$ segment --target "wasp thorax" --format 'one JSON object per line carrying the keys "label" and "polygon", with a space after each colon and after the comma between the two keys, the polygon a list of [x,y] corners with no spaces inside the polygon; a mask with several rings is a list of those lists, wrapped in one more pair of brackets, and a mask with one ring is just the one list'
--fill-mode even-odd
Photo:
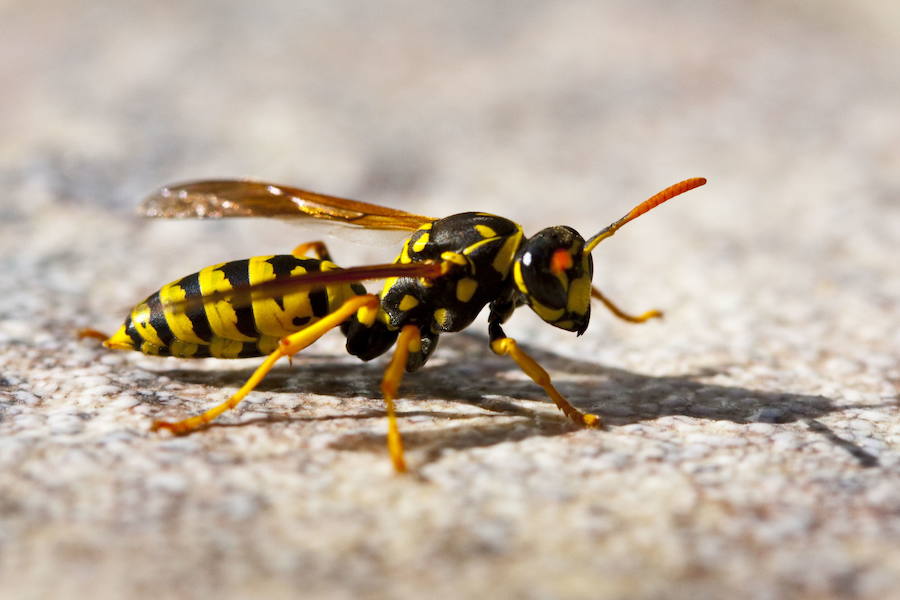
{"label": "wasp thorax", "polygon": [[515,284],[525,301],[544,321],[562,329],[577,332],[580,336],[586,329],[589,321],[592,271],[592,262],[590,254],[584,254],[584,240],[578,232],[568,226],[556,226],[542,230],[522,244],[516,256],[513,271]]}

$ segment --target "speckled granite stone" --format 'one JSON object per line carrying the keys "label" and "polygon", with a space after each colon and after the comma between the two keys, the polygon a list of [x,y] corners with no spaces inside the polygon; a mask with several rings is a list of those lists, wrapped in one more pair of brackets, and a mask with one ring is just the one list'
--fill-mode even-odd
{"label": "speckled granite stone", "polygon": [[[526,3],[306,2],[71,3],[0,3],[0,523],[0,596],[7,598],[463,598],[889,598],[900,590],[900,272],[897,257],[900,238],[900,13],[887,2],[749,3]],[[513,217],[531,233],[549,224],[571,224],[588,236],[660,188],[688,176],[706,175],[711,182],[630,225],[595,253],[596,283],[627,309],[665,308],[665,321],[630,327],[596,307],[591,329],[581,338],[548,327],[522,310],[507,327],[545,366],[575,405],[605,417],[605,431],[574,431],[516,367],[488,352],[483,319],[468,333],[444,338],[429,367],[405,380],[399,405],[412,476],[393,476],[383,443],[385,423],[377,386],[384,360],[362,365],[343,354],[340,336],[328,336],[289,366],[283,364],[235,411],[204,432],[180,439],[149,433],[150,420],[193,414],[233,393],[259,361],[180,361],[109,352],[71,335],[77,327],[115,328],[132,305],[162,284],[213,262],[279,252],[324,234],[276,223],[143,222],[131,215],[142,194],[175,179],[251,175],[438,216],[477,208]],[[397,242],[350,244],[342,237],[328,239],[338,263],[349,265],[390,260]]]}

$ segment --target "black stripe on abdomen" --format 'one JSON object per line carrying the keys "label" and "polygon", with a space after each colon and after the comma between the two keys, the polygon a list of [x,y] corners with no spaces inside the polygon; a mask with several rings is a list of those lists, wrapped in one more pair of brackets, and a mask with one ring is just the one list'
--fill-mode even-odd
{"label": "black stripe on abdomen", "polygon": [[256,342],[244,342],[242,348],[238,354],[236,358],[248,358],[262,356],[263,354],[259,349]]}
{"label": "black stripe on abdomen", "polygon": [[202,295],[199,279],[199,273],[194,273],[181,279],[176,285],[183,290],[186,303],[185,314],[190,321],[193,332],[198,338],[206,342],[210,341],[213,335],[202,301],[198,300]]}
{"label": "black stripe on abdomen", "polygon": [[[299,258],[292,255],[274,255],[266,261],[272,266],[275,279],[281,279],[291,276],[293,271],[298,267],[302,267],[307,272],[317,272],[321,270],[321,261],[317,259],[313,259]],[[276,296],[272,298],[283,312],[285,308],[282,296]]]}
{"label": "black stripe on abdomen", "polygon": [[131,316],[129,315],[126,322],[125,327],[125,331],[131,340],[135,349],[140,349],[144,341],[145,341],[136,328],[133,321]]}
{"label": "black stripe on abdomen", "polygon": [[149,324],[156,332],[164,347],[168,348],[175,339],[175,337],[165,317],[159,295],[158,291],[147,298],[146,303],[150,311]]}
{"label": "black stripe on abdomen", "polygon": [[[259,337],[251,302],[248,292],[235,294],[232,299],[236,316],[236,328],[241,334],[254,339]],[[225,276],[232,288],[238,289],[249,286],[249,259],[228,262],[217,269]]]}
{"label": "black stripe on abdomen", "polygon": [[329,314],[329,310],[328,293],[326,289],[312,289],[308,293],[310,305],[313,315],[318,318],[321,318]]}

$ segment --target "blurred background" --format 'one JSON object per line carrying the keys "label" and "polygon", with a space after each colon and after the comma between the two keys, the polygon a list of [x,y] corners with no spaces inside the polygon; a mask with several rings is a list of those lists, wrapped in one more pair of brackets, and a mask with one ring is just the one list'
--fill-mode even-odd
{"label": "blurred background", "polygon": [[[91,558],[110,595],[157,592],[153,583],[175,575],[197,577],[196,592],[261,585],[276,597],[304,585],[332,597],[333,568],[297,550],[304,542],[279,538],[281,526],[313,531],[322,518],[314,509],[284,517],[292,496],[252,481],[259,507],[227,541],[181,532],[172,519],[213,526],[230,487],[205,497],[190,484],[200,465],[187,473],[166,462],[186,488],[165,481],[148,491],[137,485],[164,467],[129,465],[136,481],[114,474],[145,441],[148,412],[108,403],[110,391],[89,395],[77,377],[128,391],[134,371],[164,370],[139,357],[111,358],[66,336],[77,327],[115,328],[130,306],[167,281],[219,261],[285,251],[319,234],[265,222],[145,222],[133,217],[139,199],[162,184],[188,179],[251,176],[438,217],[473,209],[517,219],[529,234],[549,225],[570,224],[587,237],[656,191],[687,177],[706,176],[710,183],[630,225],[595,254],[596,282],[626,309],[663,308],[668,318],[661,326],[631,327],[596,311],[592,329],[581,341],[518,313],[509,331],[527,343],[611,369],[672,378],[713,369],[715,383],[747,390],[820,396],[832,404],[891,405],[900,379],[900,279],[896,260],[900,228],[900,5],[882,1],[606,1],[320,2],[4,0],[0,5],[0,333],[5,427],[0,576],[23,575],[20,589],[66,593],[92,587],[78,560]],[[712,597],[730,590],[883,597],[897,580],[898,491],[886,487],[899,462],[900,422],[895,406],[864,427],[843,413],[826,424],[876,459],[882,471],[857,471],[852,456],[833,444],[818,450],[849,470],[838,476],[815,474],[805,462],[754,472],[733,493],[806,483],[790,522],[828,523],[838,513],[863,539],[827,529],[783,528],[748,547],[746,539],[769,523],[765,507],[732,499],[733,529],[691,518],[652,524],[627,512],[643,502],[670,516],[662,494],[619,496],[621,481],[602,491],[626,541],[616,550],[579,529],[591,502],[574,489],[553,498],[572,521],[549,519],[574,545],[526,526],[548,497],[512,483],[510,536],[482,543],[480,512],[464,513],[458,532],[409,515],[408,545],[382,557],[379,544],[395,532],[382,510],[397,493],[456,522],[454,496],[480,506],[507,469],[483,477],[484,497],[452,461],[429,463],[437,497],[386,485],[388,498],[361,500],[369,482],[330,480],[315,492],[367,521],[344,538],[348,589],[403,596],[422,581],[475,590],[489,568],[509,597],[594,597],[623,593],[676,598],[667,581]],[[111,542],[138,497],[165,504],[173,494],[181,499],[130,529],[144,550],[125,545],[142,564],[129,575]],[[678,489],[688,456],[668,447],[628,470],[660,477],[659,489]],[[397,245],[354,243],[347,236],[327,240],[339,265],[393,259]],[[141,382],[147,389],[198,388],[173,413],[196,410],[210,380],[169,380]],[[271,467],[303,489],[311,485],[294,463],[279,466],[262,450],[250,472]],[[218,432],[256,448],[275,428],[263,426]],[[649,419],[622,444],[664,435],[669,421]],[[321,450],[321,456],[384,466],[381,454]],[[49,491],[62,472],[93,483],[61,495]],[[602,398],[576,380],[566,390],[603,413]],[[230,575],[204,570],[211,557],[249,562]],[[714,434],[712,422],[676,412],[699,438]],[[133,417],[122,446],[108,446],[113,424]],[[74,459],[57,444],[77,443],[98,455]],[[796,432],[798,447],[814,448],[821,435]],[[611,587],[598,591],[578,570],[604,577]],[[673,457],[674,472],[656,473],[659,456]],[[436,569],[428,577],[405,572],[406,563]],[[831,513],[816,514],[823,497],[839,498]],[[776,547],[794,552],[777,564],[766,558]],[[557,542],[568,549],[565,566],[553,562]],[[99,509],[104,494],[120,499],[116,509]],[[502,443],[484,442],[479,465]],[[762,473],[778,474],[780,485],[761,484]],[[804,554],[822,568],[816,575],[805,570]],[[562,435],[545,452],[570,449]],[[718,556],[741,557],[720,572]],[[687,475],[702,497],[712,489]],[[407,517],[401,507],[393,517],[401,531]],[[339,356],[340,340],[322,348]],[[872,492],[863,503],[849,489]]]}

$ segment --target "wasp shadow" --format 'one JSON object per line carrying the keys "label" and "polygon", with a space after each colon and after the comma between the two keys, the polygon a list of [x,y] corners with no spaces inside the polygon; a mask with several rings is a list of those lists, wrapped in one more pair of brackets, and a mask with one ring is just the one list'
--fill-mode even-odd
{"label": "wasp shadow", "polygon": [[[721,373],[715,369],[675,376],[650,376],[565,356],[526,344],[520,345],[553,375],[555,387],[579,409],[600,415],[607,426],[620,426],[672,416],[729,421],[740,424],[805,422],[811,431],[817,432],[855,457],[864,466],[876,466],[879,460],[858,446],[838,436],[816,419],[843,408],[824,396],[754,390],[703,381]],[[451,420],[474,420],[464,426],[453,426],[425,431],[411,431],[403,434],[407,447],[424,449],[427,463],[438,458],[444,450],[480,447],[536,436],[558,436],[574,430],[563,417],[545,409],[550,401],[541,388],[528,379],[510,358],[493,355],[484,336],[466,332],[442,340],[441,349],[425,369],[405,376],[399,397],[409,400],[437,400],[459,402],[483,409],[483,413],[430,410],[408,410],[397,412],[400,417],[432,417]],[[360,363],[341,357],[308,354],[295,356],[294,365],[276,367],[255,389],[275,393],[299,392],[330,397],[379,399],[384,362]],[[239,387],[248,378],[254,368],[220,371],[180,368],[153,372],[182,383],[209,386]],[[380,408],[360,413],[311,416],[276,414],[227,426],[242,426],[263,421],[302,421],[346,418],[367,419],[385,415]],[[334,446],[344,449],[373,448],[383,452],[383,436],[371,434],[349,434]],[[528,407],[527,402],[543,403],[538,411]],[[507,417],[493,422],[483,417]]]}

